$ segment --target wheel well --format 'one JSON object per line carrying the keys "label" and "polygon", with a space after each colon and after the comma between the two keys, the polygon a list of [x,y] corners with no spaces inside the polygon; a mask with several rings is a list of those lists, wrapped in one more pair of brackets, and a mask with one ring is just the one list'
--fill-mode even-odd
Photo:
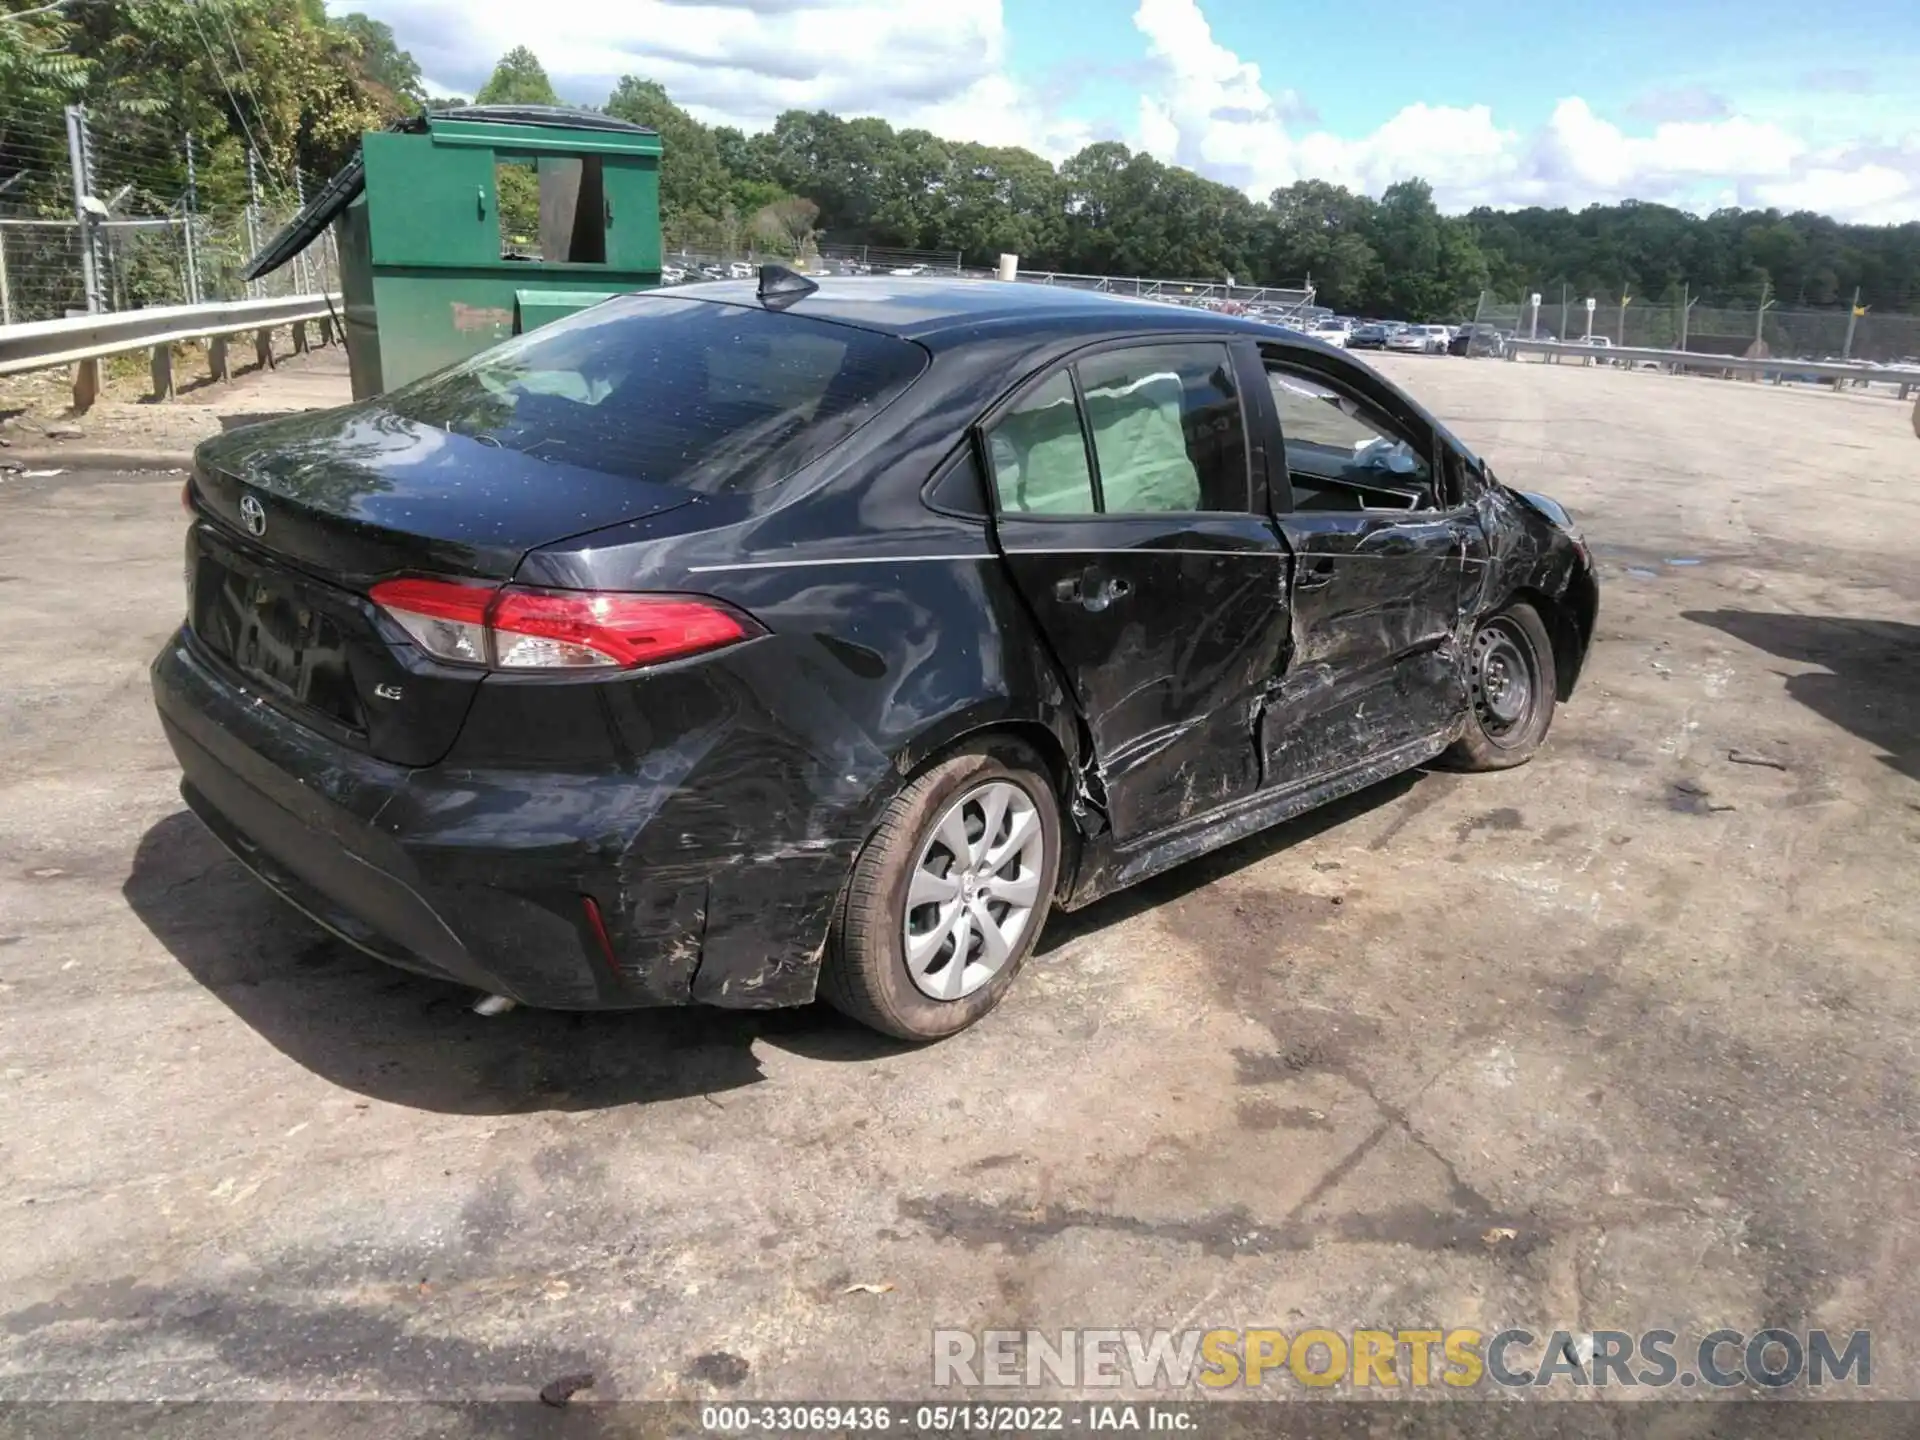
{"label": "wheel well", "polygon": [[924,757],[902,780],[903,785],[964,749],[970,748],[993,736],[1004,736],[1024,742],[1040,759],[1051,782],[1059,813],[1063,852],[1056,882],[1056,893],[1062,896],[1069,894],[1079,864],[1084,838],[1075,817],[1073,761],[1057,734],[1043,722],[1028,720],[996,720],[956,736]]}
{"label": "wheel well", "polygon": [[1039,721],[1017,720],[996,720],[955,736],[923,758],[902,780],[903,785],[963,749],[969,748],[994,735],[1002,735],[1021,741],[1035,751],[1045,766],[1064,820],[1068,820],[1072,794],[1072,761],[1059,738],[1051,728]]}
{"label": "wheel well", "polygon": [[1586,647],[1581,623],[1568,605],[1534,589],[1524,588],[1512,592],[1502,608],[1522,600],[1537,611],[1547,631],[1554,653],[1557,699],[1563,703],[1570,698],[1582,664]]}

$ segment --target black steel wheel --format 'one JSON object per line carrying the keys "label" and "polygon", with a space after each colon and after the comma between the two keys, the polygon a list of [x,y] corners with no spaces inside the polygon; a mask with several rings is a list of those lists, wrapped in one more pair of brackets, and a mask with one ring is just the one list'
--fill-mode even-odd
{"label": "black steel wheel", "polygon": [[1473,635],[1468,656],[1467,686],[1469,711],[1462,736],[1442,757],[1455,768],[1480,771],[1507,769],[1527,762],[1546,738],[1556,706],[1557,682],[1552,646],[1544,624],[1531,604],[1517,602],[1483,619]]}

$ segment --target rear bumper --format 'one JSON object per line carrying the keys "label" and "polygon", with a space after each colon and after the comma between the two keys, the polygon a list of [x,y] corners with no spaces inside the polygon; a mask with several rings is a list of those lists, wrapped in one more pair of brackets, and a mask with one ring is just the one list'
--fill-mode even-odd
{"label": "rear bumper", "polygon": [[[853,855],[852,845],[762,845],[722,856],[683,846],[684,855],[639,842],[649,825],[682,827],[683,788],[615,768],[593,774],[400,767],[375,759],[295,723],[239,682],[182,630],[153,663],[151,679],[163,728],[183,771],[182,796],[215,836],[266,885],[330,930],[382,961],[545,1008],[593,1009],[701,1002],[756,1008],[811,1000],[827,923]],[[602,915],[612,945],[603,945],[588,916],[589,897]]]}

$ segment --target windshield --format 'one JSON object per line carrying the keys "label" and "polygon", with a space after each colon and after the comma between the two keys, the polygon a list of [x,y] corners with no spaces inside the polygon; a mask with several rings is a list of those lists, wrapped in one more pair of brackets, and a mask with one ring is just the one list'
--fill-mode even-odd
{"label": "windshield", "polygon": [[393,393],[382,404],[402,417],[550,461],[712,493],[754,490],[779,481],[844,441],[902,392],[925,369],[925,352],[909,341],[787,313],[697,300],[640,295],[619,297],[515,339]]}

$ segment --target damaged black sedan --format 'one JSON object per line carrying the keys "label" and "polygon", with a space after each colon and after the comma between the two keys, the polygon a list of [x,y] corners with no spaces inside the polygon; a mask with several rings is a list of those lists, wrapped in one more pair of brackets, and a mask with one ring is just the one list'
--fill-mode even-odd
{"label": "damaged black sedan", "polygon": [[811,282],[771,269],[760,280],[618,297],[369,403],[243,430],[202,445],[189,487],[188,618],[152,667],[156,701],[194,812],[267,885],[337,934],[386,961],[540,1007],[788,1006],[822,995],[859,1020],[903,1038],[949,1035],[993,1009],[1013,982],[1053,907],[1071,909],[1265,826],[1427,761],[1494,770],[1532,757],[1583,665],[1598,602],[1589,553],[1563,509],[1507,488],[1430,414],[1361,362],[1285,329],[1192,310],[1019,284],[872,279]]}

